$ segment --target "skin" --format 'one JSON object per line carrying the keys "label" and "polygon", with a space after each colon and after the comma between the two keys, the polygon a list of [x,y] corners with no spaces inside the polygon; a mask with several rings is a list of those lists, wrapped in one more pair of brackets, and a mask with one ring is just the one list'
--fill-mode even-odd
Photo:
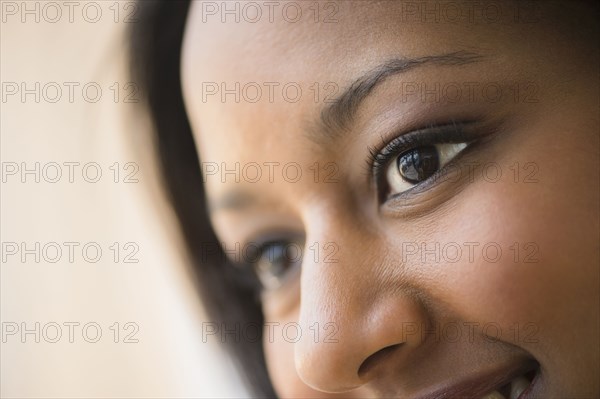
{"label": "skin", "polygon": [[[401,2],[339,2],[338,23],[314,23],[309,2],[302,3],[306,17],[290,24],[276,11],[272,24],[265,16],[257,23],[222,22],[218,17],[203,18],[201,5],[194,3],[188,20],[182,58],[184,97],[201,161],[228,165],[272,162],[301,164],[303,175],[299,182],[287,182],[278,168],[269,182],[266,166],[258,183],[219,175],[207,176],[206,187],[213,227],[227,248],[259,241],[265,234],[286,239],[291,233],[306,245],[299,273],[292,273],[282,288],[263,292],[263,311],[268,322],[297,323],[303,333],[297,343],[283,338],[281,326],[264,345],[271,380],[281,397],[418,397],[445,386],[533,360],[539,364],[538,377],[530,397],[598,397],[599,364],[599,169],[597,49],[579,27],[590,23],[583,8],[547,6],[536,23],[516,23],[509,17],[501,23],[458,23],[402,21]],[[475,119],[475,143],[457,157],[458,181],[443,181],[402,199],[385,203],[368,177],[369,148],[377,147],[400,134],[447,120]],[[453,65],[426,64],[387,78],[369,93],[344,128],[320,128],[320,113],[330,104],[315,100],[309,85],[335,82],[339,95],[360,77],[389,60],[424,57],[458,52],[477,53],[476,61]],[[527,101],[507,95],[495,102],[481,98],[454,102],[410,96],[401,100],[404,82],[434,83],[464,82],[495,83],[505,88],[517,84]],[[229,89],[237,82],[298,82],[304,91],[301,100],[293,104],[276,93],[271,103],[265,91],[257,103],[217,95],[202,99],[203,82],[226,82]],[[414,242],[427,244],[427,249],[458,242],[464,253],[458,262],[410,254]],[[497,182],[483,177],[480,166],[475,168],[471,179],[466,172],[468,163],[479,165],[494,162],[503,174]],[[314,178],[315,161],[327,175],[326,163],[337,165],[334,183]],[[493,263],[481,250],[486,243],[496,243],[503,250],[501,258]],[[459,339],[448,333],[423,335],[423,329],[458,325]],[[478,243],[470,260],[465,244]],[[321,253],[307,249],[316,242]],[[336,342],[324,342],[329,332]],[[517,241],[519,253],[509,248]],[[316,322],[320,335],[313,334]]]}

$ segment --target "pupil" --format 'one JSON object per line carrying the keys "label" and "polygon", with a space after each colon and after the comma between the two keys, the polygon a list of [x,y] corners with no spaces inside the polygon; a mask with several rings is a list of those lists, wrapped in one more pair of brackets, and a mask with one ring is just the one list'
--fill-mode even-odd
{"label": "pupil", "polygon": [[435,173],[439,167],[439,158],[437,150],[434,146],[424,146],[407,151],[398,157],[398,168],[401,176],[407,181],[411,183],[418,183],[424,181]]}

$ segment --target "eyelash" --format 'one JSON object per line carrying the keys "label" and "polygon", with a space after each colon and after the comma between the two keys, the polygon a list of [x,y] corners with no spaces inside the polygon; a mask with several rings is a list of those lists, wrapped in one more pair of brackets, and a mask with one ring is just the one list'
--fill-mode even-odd
{"label": "eyelash", "polygon": [[405,134],[400,134],[387,143],[383,140],[379,147],[368,147],[369,153],[367,164],[372,178],[379,192],[385,178],[385,172],[390,163],[397,157],[407,151],[426,145],[470,142],[473,138],[467,128],[474,122],[470,121],[459,122],[451,121],[450,123],[442,124],[432,124],[426,127],[415,130]]}

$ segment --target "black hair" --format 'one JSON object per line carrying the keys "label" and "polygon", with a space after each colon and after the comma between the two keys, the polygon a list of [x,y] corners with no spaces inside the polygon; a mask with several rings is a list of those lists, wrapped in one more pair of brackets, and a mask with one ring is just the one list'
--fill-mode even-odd
{"label": "black hair", "polygon": [[195,273],[198,290],[211,322],[217,323],[219,328],[238,329],[253,326],[252,331],[258,330],[259,337],[247,337],[243,334],[225,336],[225,342],[253,394],[258,397],[277,397],[268,377],[262,342],[263,317],[256,277],[250,270],[244,270],[228,262],[213,230],[208,216],[199,159],[195,147],[190,124],[185,111],[181,85],[180,67],[182,44],[190,0],[144,0],[138,2],[138,21],[132,24],[129,33],[131,77],[141,90],[154,127],[155,144],[161,166],[164,185],[181,227]]}

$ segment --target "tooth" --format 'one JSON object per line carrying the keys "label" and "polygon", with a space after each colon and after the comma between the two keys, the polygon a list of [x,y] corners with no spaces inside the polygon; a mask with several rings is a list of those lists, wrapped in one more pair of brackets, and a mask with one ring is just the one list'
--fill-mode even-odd
{"label": "tooth", "polygon": [[482,399],[507,399],[502,394],[495,390],[495,391],[492,392],[484,396]]}
{"label": "tooth", "polygon": [[524,376],[521,376],[511,381],[510,399],[518,399],[521,394],[529,387],[530,383]]}

